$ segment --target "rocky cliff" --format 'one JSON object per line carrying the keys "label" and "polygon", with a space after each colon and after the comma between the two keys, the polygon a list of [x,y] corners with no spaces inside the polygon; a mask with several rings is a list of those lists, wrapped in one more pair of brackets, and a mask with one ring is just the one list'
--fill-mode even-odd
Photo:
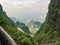
{"label": "rocky cliff", "polygon": [[60,43],[60,34],[59,36],[60,32],[60,0],[51,0],[50,4],[49,5],[48,10],[49,10],[47,15],[46,20],[42,25],[40,30],[38,31],[36,35],[35,40],[38,42],[47,41],[54,40],[58,43],[55,45],[60,45],[59,41]]}
{"label": "rocky cliff", "polygon": [[37,21],[32,20],[28,22],[27,26],[28,26],[30,31],[33,35],[40,29],[41,23],[38,21]]}
{"label": "rocky cliff", "polygon": [[49,10],[47,18],[49,25],[55,29],[55,30],[59,31],[60,29],[60,0],[51,0],[51,3],[49,5]]}

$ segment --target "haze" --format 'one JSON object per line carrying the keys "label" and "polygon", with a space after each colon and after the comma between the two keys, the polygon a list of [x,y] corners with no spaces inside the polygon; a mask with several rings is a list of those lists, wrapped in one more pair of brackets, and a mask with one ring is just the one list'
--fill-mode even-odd
{"label": "haze", "polygon": [[6,11],[7,15],[10,17],[14,17],[22,21],[25,21],[26,22],[30,20],[37,20],[41,22],[41,23],[44,22],[45,19],[48,11],[48,5],[50,1],[48,0],[0,0],[1,5],[2,4],[4,11]]}

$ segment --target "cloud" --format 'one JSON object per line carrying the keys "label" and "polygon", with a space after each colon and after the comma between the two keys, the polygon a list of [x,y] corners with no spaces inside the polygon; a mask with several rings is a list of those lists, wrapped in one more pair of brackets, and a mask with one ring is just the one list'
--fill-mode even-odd
{"label": "cloud", "polygon": [[16,5],[14,6],[21,5],[28,6],[30,4],[34,3],[36,1],[29,1],[31,0],[26,1],[22,1],[16,0],[1,0],[1,3],[7,3],[11,5]]}
{"label": "cloud", "polygon": [[48,1],[36,0],[1,0],[1,3],[9,5],[12,7],[23,8],[31,8],[40,6],[42,3],[45,5],[44,3],[47,3]]}
{"label": "cloud", "polygon": [[49,2],[49,0],[1,0],[0,2],[3,6],[4,10],[6,11],[8,16],[15,17],[17,17],[22,20],[23,18],[23,20],[26,19],[24,20],[32,19],[36,19],[41,21],[42,22],[43,22],[46,16],[48,10],[47,10]]}

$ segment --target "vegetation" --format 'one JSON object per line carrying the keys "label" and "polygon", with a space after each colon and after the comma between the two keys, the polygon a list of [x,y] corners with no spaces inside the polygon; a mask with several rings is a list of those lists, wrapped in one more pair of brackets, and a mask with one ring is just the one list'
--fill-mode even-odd
{"label": "vegetation", "polygon": [[14,39],[17,44],[18,45],[35,45],[31,37],[26,34],[23,33],[19,31],[15,28],[12,27],[6,16],[8,15],[5,16],[5,13],[0,11],[0,24],[10,36]]}
{"label": "vegetation", "polygon": [[47,15],[46,20],[42,25],[40,29],[37,33],[35,37],[34,37],[36,42],[42,42],[47,41],[51,41],[55,40],[57,44],[55,45],[60,45],[60,34],[59,36],[60,32],[60,1],[58,0],[51,0],[51,1],[48,8],[49,10]]}
{"label": "vegetation", "polygon": [[25,33],[30,34],[32,33],[29,31],[28,25],[27,27],[24,23],[16,22],[16,26],[21,28]]}
{"label": "vegetation", "polygon": [[[0,24],[5,30],[5,31],[9,33],[10,36],[11,34],[11,37],[15,40],[18,45],[35,45],[34,41],[39,43],[40,42],[51,41],[55,40],[56,41],[56,45],[60,45],[60,34],[59,36],[60,32],[60,0],[51,0],[51,1],[48,8],[49,9],[45,22],[44,22],[39,30],[35,35],[34,39],[33,39],[29,36],[19,31],[15,28],[12,28],[11,24],[10,23],[6,17],[5,17],[3,12],[0,12]],[[0,8],[0,10],[1,10],[1,9]]]}

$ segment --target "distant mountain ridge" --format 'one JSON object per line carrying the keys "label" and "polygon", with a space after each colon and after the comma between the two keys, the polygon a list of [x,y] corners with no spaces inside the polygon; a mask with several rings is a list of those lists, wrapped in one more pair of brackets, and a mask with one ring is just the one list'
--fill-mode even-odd
{"label": "distant mountain ridge", "polygon": [[[38,21],[34,20],[28,21],[28,23],[27,24],[22,22],[22,21],[14,17],[10,18],[15,22],[16,26],[21,28],[25,33],[28,33],[31,34],[29,33],[34,34],[40,29],[41,23]],[[32,28],[32,26],[33,26],[33,27]]]}
{"label": "distant mountain ridge", "polygon": [[38,21],[31,20],[27,25],[28,26],[31,33],[34,34],[40,29],[41,23]]}
{"label": "distant mountain ridge", "polygon": [[[11,19],[8,17],[7,14],[2,10],[2,6],[0,5],[0,24],[4,29],[14,40],[17,43],[17,45],[35,45],[35,44],[30,36],[20,31],[17,28],[13,27],[14,25],[13,24],[16,24],[11,21]],[[1,41],[1,35],[0,35],[0,41]],[[9,44],[11,45],[9,42],[7,42],[8,43],[7,45]],[[4,38],[4,40],[8,41]],[[2,43],[3,43],[4,41],[2,41]],[[5,44],[2,44],[2,45],[5,45]],[[5,35],[3,37],[5,37]],[[0,42],[1,45],[1,42]],[[2,33],[0,32],[0,33]],[[11,22],[12,22],[12,23]],[[3,40],[3,39],[2,39]]]}
{"label": "distant mountain ridge", "polygon": [[17,27],[21,28],[25,33],[30,34],[31,34],[28,27],[23,23],[17,22],[16,23]]}
{"label": "distant mountain ridge", "polygon": [[10,17],[15,23],[19,21],[21,23],[23,23],[23,21],[15,17]]}

